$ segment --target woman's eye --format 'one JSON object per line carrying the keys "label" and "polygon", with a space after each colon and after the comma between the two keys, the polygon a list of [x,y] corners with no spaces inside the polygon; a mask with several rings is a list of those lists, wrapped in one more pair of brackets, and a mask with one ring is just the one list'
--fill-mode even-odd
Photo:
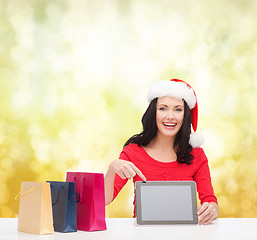
{"label": "woman's eye", "polygon": [[164,107],[160,107],[162,108],[160,108],[158,109],[162,111],[166,109]]}
{"label": "woman's eye", "polygon": [[181,109],[176,109],[176,111],[181,112],[183,110]]}

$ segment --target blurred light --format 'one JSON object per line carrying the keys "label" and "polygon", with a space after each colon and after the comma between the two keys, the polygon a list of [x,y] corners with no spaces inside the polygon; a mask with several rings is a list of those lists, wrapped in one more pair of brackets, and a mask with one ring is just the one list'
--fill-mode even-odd
{"label": "blurred light", "polygon": [[32,99],[32,97],[30,91],[27,89],[21,89],[17,91],[13,94],[12,99],[13,104],[16,109],[20,110],[24,107],[28,106]]}
{"label": "blurred light", "polygon": [[3,159],[1,164],[2,168],[6,169],[10,169],[12,166],[12,160],[7,158],[6,158],[4,159]]}
{"label": "blurred light", "polygon": [[10,153],[10,157],[13,159],[17,159],[21,157],[21,153],[19,148],[13,148]]}
{"label": "blurred light", "polygon": [[28,127],[28,132],[32,135],[38,135],[40,132],[40,126],[36,124],[30,124]]}
{"label": "blurred light", "polygon": [[233,180],[235,179],[229,179],[229,181],[227,183],[226,187],[228,192],[230,192],[230,194],[236,194],[239,188],[238,189],[238,184]]}
{"label": "blurred light", "polygon": [[42,106],[42,111],[44,115],[48,116],[52,116],[54,115],[56,110],[58,106],[57,100],[57,96],[55,94],[51,93],[47,93],[45,97],[44,98]]}
{"label": "blurred light", "polygon": [[[212,159],[219,159],[223,157],[224,155],[224,144],[222,140],[217,135],[217,134],[210,130],[203,133],[203,134],[205,138],[206,144],[205,148],[209,155],[212,156]],[[214,146],[216,147],[213,147]]]}
{"label": "blurred light", "polygon": [[47,163],[51,160],[49,155],[50,145],[49,141],[45,140],[44,141],[40,141],[36,146],[35,153],[37,159],[41,162]]}
{"label": "blurred light", "polygon": [[[132,0],[125,4],[117,1],[72,1],[32,1],[20,0],[9,0],[0,3],[2,9],[6,10],[0,16],[0,32],[1,36],[0,57],[0,106],[1,110],[0,125],[0,174],[1,178],[0,191],[0,217],[15,217],[18,212],[18,202],[12,201],[22,181],[64,180],[66,170],[105,172],[112,160],[117,158],[126,139],[141,130],[141,117],[147,106],[146,93],[151,83],[158,80],[167,80],[174,77],[187,80],[195,88],[199,101],[199,133],[203,134],[206,140],[203,147],[208,157],[214,188],[218,198],[221,217],[257,217],[256,160],[257,153],[255,132],[257,112],[255,108],[257,101],[256,95],[257,79],[255,61],[257,49],[254,39],[256,34],[254,1],[249,1],[247,11],[242,10],[243,2],[238,1],[233,6],[225,1],[219,1],[210,8],[209,3],[203,0],[197,6],[193,3],[186,4],[182,1],[172,2],[143,1]],[[131,217],[133,208],[133,185],[130,180],[113,205],[108,208],[108,216]]]}
{"label": "blurred light", "polygon": [[196,73],[195,77],[197,85],[198,92],[199,91],[205,91],[209,89],[211,85],[211,75],[209,69],[206,67],[200,67],[196,70],[195,75]]}
{"label": "blurred light", "polygon": [[253,36],[253,32],[254,26],[252,20],[248,18],[245,18],[241,20],[239,24],[240,31],[239,32],[239,38],[241,42],[250,42],[252,40]]}

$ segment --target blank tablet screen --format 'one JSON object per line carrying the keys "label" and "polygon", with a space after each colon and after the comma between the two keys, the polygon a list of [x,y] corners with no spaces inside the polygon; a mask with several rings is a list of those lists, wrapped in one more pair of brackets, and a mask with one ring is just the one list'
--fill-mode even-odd
{"label": "blank tablet screen", "polygon": [[139,224],[150,223],[150,224],[159,223],[197,223],[196,214],[196,202],[195,183],[190,181],[188,182],[184,181],[182,182],[179,181],[175,182],[141,182],[136,183],[136,211]]}

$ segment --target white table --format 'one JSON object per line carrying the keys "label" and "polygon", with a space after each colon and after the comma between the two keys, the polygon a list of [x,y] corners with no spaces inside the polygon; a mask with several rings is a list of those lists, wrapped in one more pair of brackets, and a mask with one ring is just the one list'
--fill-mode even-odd
{"label": "white table", "polygon": [[89,232],[80,231],[73,233],[60,233],[56,232],[48,235],[36,235],[17,231],[17,218],[0,218],[0,240],[10,240],[8,239],[16,240],[33,240],[41,239],[44,240],[57,240],[61,239],[78,240],[82,239],[85,240],[160,240],[164,239],[177,240],[223,240],[257,240],[257,218],[224,218],[216,219],[212,224],[204,226],[202,225],[162,225],[140,226],[136,225],[135,219],[129,218],[106,218],[107,226],[107,231]]}

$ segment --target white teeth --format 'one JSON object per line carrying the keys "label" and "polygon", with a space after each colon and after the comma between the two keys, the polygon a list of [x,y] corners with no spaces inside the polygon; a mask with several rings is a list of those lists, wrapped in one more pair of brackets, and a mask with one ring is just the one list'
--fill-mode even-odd
{"label": "white teeth", "polygon": [[164,125],[169,127],[173,127],[177,124],[173,124],[163,123]]}

